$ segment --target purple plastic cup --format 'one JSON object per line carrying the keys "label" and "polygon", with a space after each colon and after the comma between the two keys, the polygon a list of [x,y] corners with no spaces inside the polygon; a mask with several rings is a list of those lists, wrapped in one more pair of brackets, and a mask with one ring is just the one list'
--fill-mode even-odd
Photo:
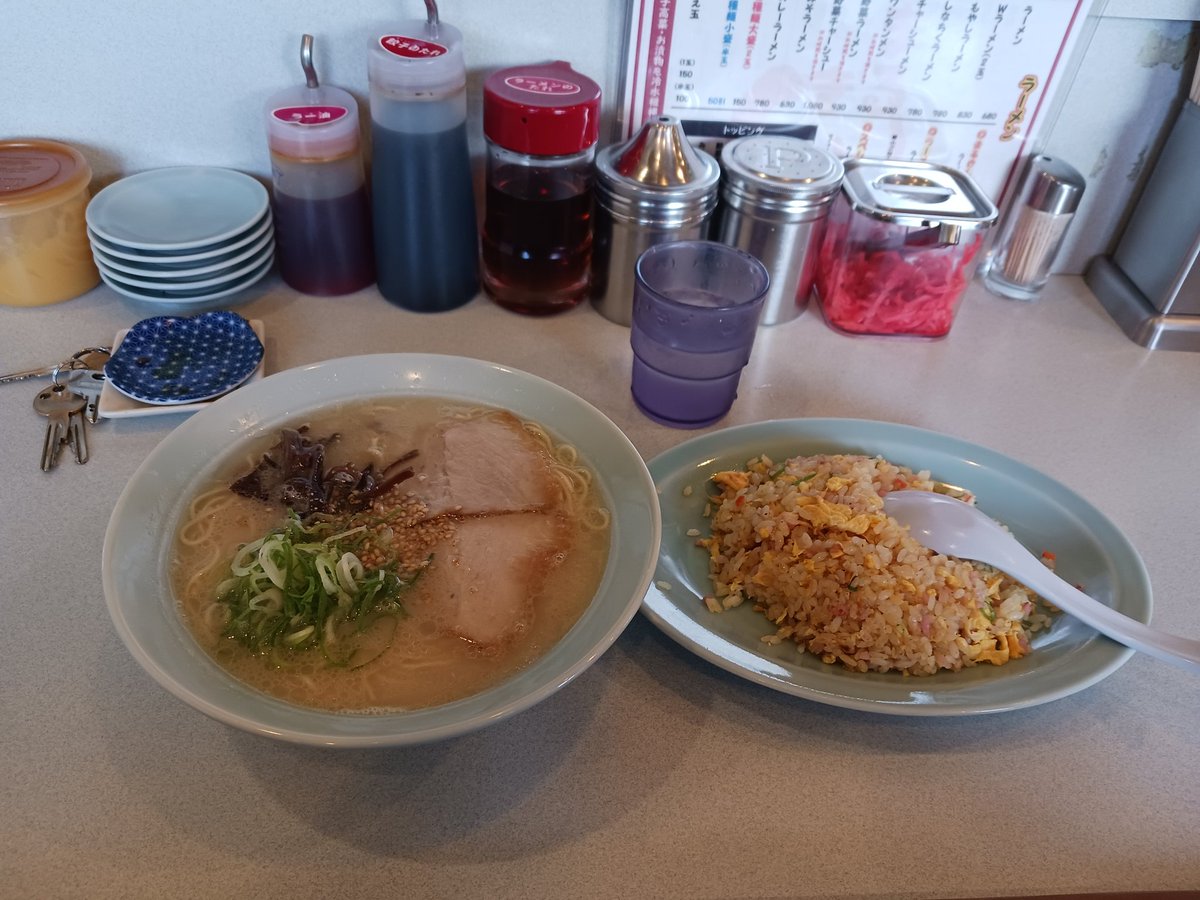
{"label": "purple plastic cup", "polygon": [[735,400],[741,372],[749,359],[770,279],[764,264],[751,255],[727,245],[710,241],[682,241],[654,245],[643,252],[636,263],[631,338],[633,352],[632,395],[641,412],[659,423],[678,428],[701,428],[718,420],[728,412]]}

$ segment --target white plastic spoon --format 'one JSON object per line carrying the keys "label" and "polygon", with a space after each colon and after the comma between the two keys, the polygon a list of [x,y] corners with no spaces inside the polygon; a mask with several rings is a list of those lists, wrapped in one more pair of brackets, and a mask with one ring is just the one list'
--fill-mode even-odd
{"label": "white plastic spoon", "polygon": [[884,499],[885,511],[908,528],[912,536],[935,552],[987,563],[1015,578],[1062,610],[1120,643],[1196,673],[1200,673],[1200,641],[1161,632],[1124,615],[1079,591],[1056,575],[997,523],[980,510],[958,499],[929,491],[906,490],[888,493]]}

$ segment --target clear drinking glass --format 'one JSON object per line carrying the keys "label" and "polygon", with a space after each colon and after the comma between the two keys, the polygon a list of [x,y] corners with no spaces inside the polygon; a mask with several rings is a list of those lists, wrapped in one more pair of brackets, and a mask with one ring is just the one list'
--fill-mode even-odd
{"label": "clear drinking glass", "polygon": [[764,264],[746,252],[713,241],[683,241],[652,246],[640,255],[635,271],[631,343],[633,351],[632,396],[643,413],[659,423],[682,428],[700,428],[715,422],[728,412],[735,398],[741,372],[749,359],[770,280]]}

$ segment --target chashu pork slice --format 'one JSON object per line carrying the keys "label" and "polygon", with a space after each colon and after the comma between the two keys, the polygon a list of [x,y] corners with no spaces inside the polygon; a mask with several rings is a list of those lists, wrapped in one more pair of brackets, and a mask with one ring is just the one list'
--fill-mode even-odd
{"label": "chashu pork slice", "polygon": [[442,425],[425,435],[419,446],[419,475],[413,489],[426,504],[430,519],[445,514],[468,516],[553,509],[560,497],[551,468],[551,461],[543,445],[523,427],[519,419],[506,412]]}
{"label": "chashu pork slice", "polygon": [[457,523],[454,536],[433,549],[433,563],[422,577],[425,583],[421,593],[422,612],[441,624],[444,630],[487,648],[499,647],[528,623],[533,611],[532,602],[569,538],[565,521],[556,513],[523,512],[464,519]]}

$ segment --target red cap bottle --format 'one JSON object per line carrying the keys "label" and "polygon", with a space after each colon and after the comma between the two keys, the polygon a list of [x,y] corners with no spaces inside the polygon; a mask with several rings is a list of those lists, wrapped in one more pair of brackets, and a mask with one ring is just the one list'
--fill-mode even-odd
{"label": "red cap bottle", "polygon": [[601,89],[593,80],[573,70],[567,62],[557,61],[546,64],[518,66],[500,70],[487,78],[484,85],[484,132],[488,139],[507,149],[524,154],[557,156],[575,154],[593,146],[597,142]]}
{"label": "red cap bottle", "polygon": [[595,148],[598,137],[601,90],[597,83],[562,61],[501,69],[487,78],[484,85],[484,132],[488,146],[486,212],[482,244],[483,286],[494,301],[510,310],[539,316],[575,307],[587,294],[592,243],[591,184]]}

